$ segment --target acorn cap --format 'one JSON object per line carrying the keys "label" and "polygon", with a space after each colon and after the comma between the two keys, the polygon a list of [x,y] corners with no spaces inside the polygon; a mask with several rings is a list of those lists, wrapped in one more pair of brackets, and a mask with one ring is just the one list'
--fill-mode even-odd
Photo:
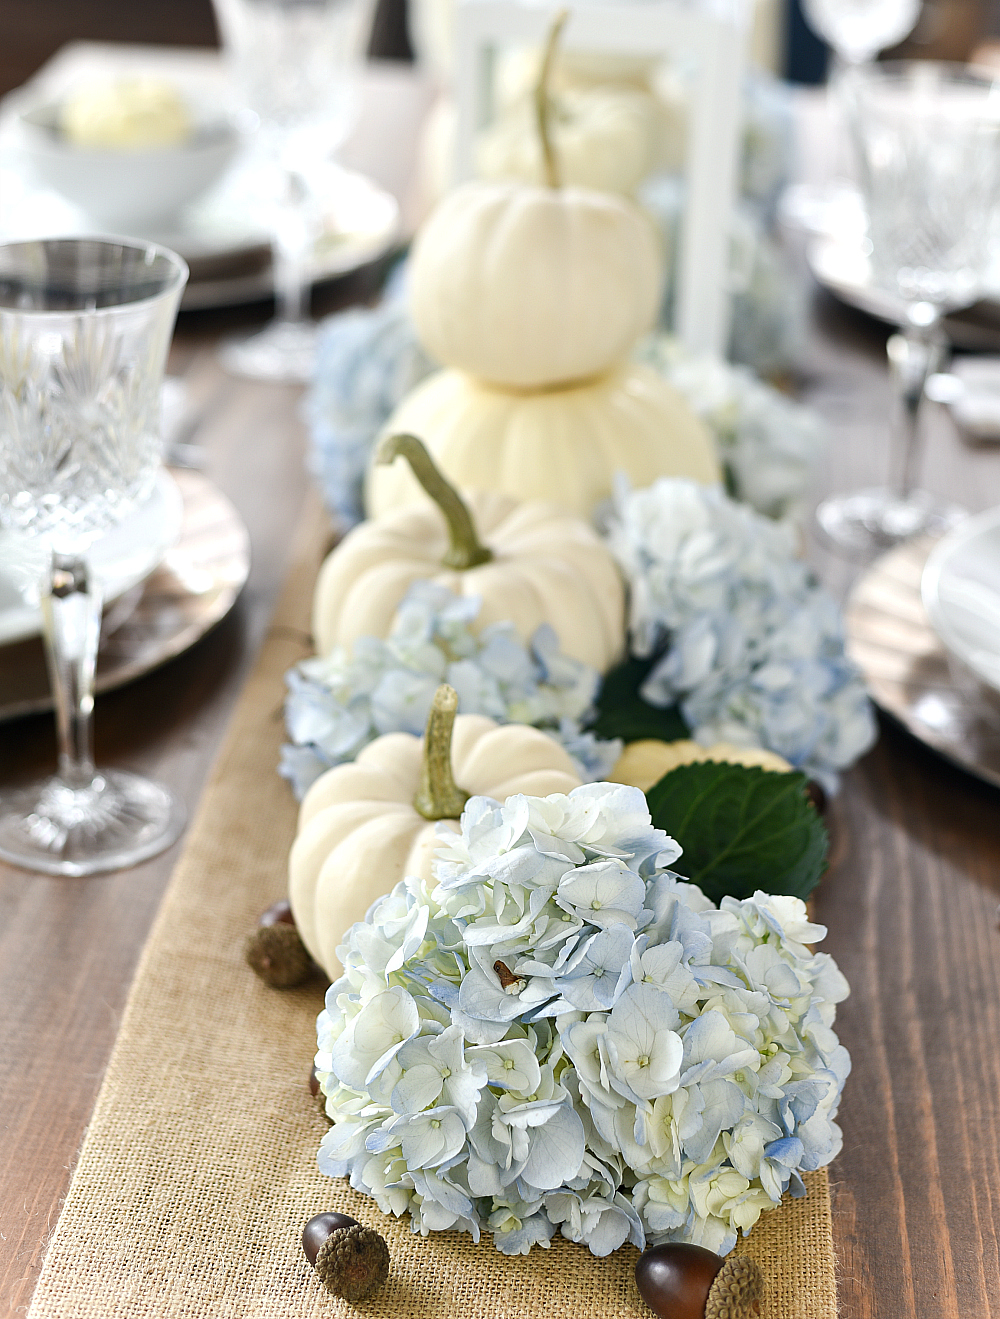
{"label": "acorn cap", "polygon": [[295,927],[282,922],[258,927],[246,942],[245,957],[248,964],[265,983],[276,988],[289,988],[300,984],[310,978],[314,971],[314,964]]}
{"label": "acorn cap", "polygon": [[390,1259],[388,1248],[382,1236],[372,1229],[360,1225],[332,1232],[320,1248],[315,1259],[316,1272],[326,1289],[332,1294],[342,1298],[353,1304],[370,1296],[387,1281]]}
{"label": "acorn cap", "polygon": [[751,1258],[731,1256],[727,1259],[713,1280],[705,1306],[705,1319],[750,1319],[758,1310],[764,1294],[764,1284],[763,1275],[758,1265]]}

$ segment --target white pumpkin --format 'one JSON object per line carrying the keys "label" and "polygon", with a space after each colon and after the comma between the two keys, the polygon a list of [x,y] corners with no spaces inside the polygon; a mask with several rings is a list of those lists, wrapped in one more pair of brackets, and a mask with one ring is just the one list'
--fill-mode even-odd
{"label": "white pumpkin", "polygon": [[[497,490],[516,499],[555,502],[585,518],[612,492],[615,475],[622,471],[636,488],[648,487],[661,476],[684,476],[706,484],[717,482],[721,475],[710,432],[678,392],[649,367],[629,363],[584,386],[522,394],[485,387],[458,371],[442,371],[429,377],[403,400],[387,424],[386,433],[409,432],[422,436],[432,456],[445,475],[460,488]],[[381,516],[393,509],[427,499],[412,473],[399,464],[389,467],[372,466],[367,478],[366,503],[369,516]]]}
{"label": "white pumpkin", "polygon": [[[642,90],[596,89],[566,91],[553,99],[549,129],[564,184],[630,195],[658,164],[662,151],[661,140],[665,133],[663,105],[651,94]],[[518,179],[534,183],[545,182],[545,164],[537,127],[535,104],[525,99],[494,121],[478,140],[476,152],[477,174],[485,179]]]}
{"label": "white pumpkin", "polygon": [[762,748],[742,746],[726,742],[720,742],[706,747],[689,740],[666,742],[655,739],[642,739],[628,745],[607,777],[609,781],[639,787],[645,793],[668,772],[682,765],[711,761],[761,768],[774,772],[791,772],[792,766],[777,753]]}
{"label": "white pumpkin", "polygon": [[476,630],[509,619],[525,642],[546,621],[555,629],[562,651],[603,673],[623,655],[625,630],[625,597],[620,573],[608,549],[583,520],[547,503],[521,503],[500,493],[471,493],[464,502],[435,469],[423,445],[414,436],[390,436],[380,449],[383,462],[401,454],[410,461],[396,466],[415,472],[434,501],[393,511],[357,526],[327,558],[319,573],[314,599],[312,631],[320,655],[340,645],[350,648],[359,636],[387,637],[396,611],[411,582],[428,578],[459,594],[479,596],[483,603],[474,624]]}
{"label": "white pumpkin", "polygon": [[465,184],[446,196],[425,223],[416,240],[409,267],[411,311],[420,341],[432,357],[490,383],[524,389],[586,379],[613,366],[653,324],[662,298],[662,273],[658,239],[647,216],[625,198],[586,189],[538,187],[506,181]]}
{"label": "white pumpkin", "polygon": [[[497,724],[483,715],[455,716],[455,690],[444,686],[438,690],[424,740],[402,733],[383,735],[364,748],[355,761],[329,770],[312,785],[303,802],[289,864],[289,899],[300,935],[313,958],[335,979],[341,972],[335,951],[348,927],[363,918],[370,905],[408,874],[431,879],[431,864],[437,843],[435,819],[450,820],[455,831],[466,795],[485,795],[501,801],[516,793],[539,796],[570,791],[581,783],[571,758],[556,741],[534,727]],[[425,815],[415,805],[422,792],[437,804]]]}

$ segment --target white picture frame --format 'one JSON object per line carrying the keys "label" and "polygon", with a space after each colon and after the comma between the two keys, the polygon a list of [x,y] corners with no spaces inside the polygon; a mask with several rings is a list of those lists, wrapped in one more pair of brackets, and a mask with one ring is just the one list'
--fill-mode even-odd
{"label": "white picture frame", "polygon": [[[730,314],[727,273],[731,218],[736,195],[742,116],[742,88],[749,36],[749,13],[744,0],[621,0],[617,3],[586,0],[572,9],[561,39],[563,47],[633,54],[675,55],[694,68],[688,123],[686,190],[677,273],[675,332],[689,350],[725,355]],[[457,110],[455,173],[458,182],[474,177],[475,138],[493,114],[493,68],[498,49],[513,45],[540,45],[560,5],[529,0],[459,0],[456,15],[456,62],[454,92]]]}

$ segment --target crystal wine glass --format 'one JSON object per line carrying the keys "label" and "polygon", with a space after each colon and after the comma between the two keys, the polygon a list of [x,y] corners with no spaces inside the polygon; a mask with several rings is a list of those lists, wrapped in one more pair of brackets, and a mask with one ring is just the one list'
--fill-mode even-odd
{"label": "crystal wine glass", "polygon": [[847,70],[872,60],[880,50],[900,42],[914,27],[921,11],[921,0],[802,0],[803,14],[813,30],[827,42],[833,53],[833,66],[829,74],[826,111],[829,128],[825,178],[792,184],[787,190],[782,204],[785,217],[807,231],[841,239],[862,222],[857,187],[852,175],[850,152],[844,129],[841,84]]}
{"label": "crystal wine glass", "polygon": [[307,382],[311,375],[315,352],[315,326],[307,317],[307,268],[316,235],[309,181],[345,138],[354,114],[357,71],[370,24],[371,0],[213,0],[227,54],[240,97],[260,118],[259,156],[274,180],[272,235],[276,316],[269,326],[251,338],[224,346],[222,363],[235,373],[257,378]]}
{"label": "crystal wine glass", "polygon": [[833,542],[850,551],[867,553],[925,532],[942,531],[958,513],[916,488],[920,406],[928,376],[939,368],[943,339],[939,324],[944,313],[975,301],[988,261],[992,214],[1000,197],[1000,82],[961,66],[920,61],[873,65],[853,70],[845,80],[845,93],[867,215],[873,282],[900,305],[901,333],[889,339],[888,354],[899,403],[894,431],[891,485],[826,500],[816,512],[819,523]]}
{"label": "crystal wine glass", "polygon": [[102,602],[101,583],[88,568],[87,551],[92,542],[150,495],[160,463],[160,387],[178,303],[188,272],[183,260],[163,248],[140,242],[84,238],[0,243],[0,527],[26,535],[45,548],[47,568],[40,588],[46,650],[55,703],[59,750],[58,772],[45,782],[0,794],[0,857],[29,869],[75,876],[132,865],[163,850],[179,835],[184,809],[165,788],[127,771],[96,771],[92,751],[93,684]]}
{"label": "crystal wine glass", "polygon": [[911,32],[920,14],[921,0],[802,0],[803,13],[812,28],[832,49],[841,68],[871,61],[879,51],[896,44]]}

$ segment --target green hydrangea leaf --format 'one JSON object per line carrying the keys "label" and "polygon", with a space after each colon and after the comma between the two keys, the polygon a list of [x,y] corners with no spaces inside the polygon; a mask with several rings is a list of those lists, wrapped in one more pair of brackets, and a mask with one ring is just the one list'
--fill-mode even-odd
{"label": "green hydrangea leaf", "polygon": [[689,738],[690,730],[676,705],[664,708],[652,706],[640,696],[639,691],[653,664],[653,660],[630,657],[607,673],[595,702],[597,715],[590,728],[599,738],[622,738],[626,743],[643,739],[671,741]]}
{"label": "green hydrangea leaf", "polygon": [[725,895],[743,899],[758,890],[806,898],[815,887],[826,867],[829,839],[825,825],[806,794],[807,777],[800,773],[779,773],[727,763],[701,762],[675,768],[663,776],[646,794],[654,824],[672,836],[684,848],[676,870],[696,884],[716,903]]}

